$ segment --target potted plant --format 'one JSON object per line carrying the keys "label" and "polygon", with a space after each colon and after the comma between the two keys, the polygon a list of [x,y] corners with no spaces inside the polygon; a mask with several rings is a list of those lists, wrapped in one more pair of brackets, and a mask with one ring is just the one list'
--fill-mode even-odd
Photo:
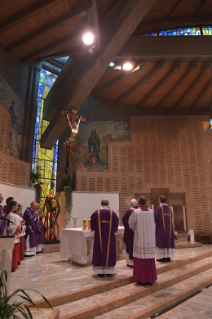
{"label": "potted plant", "polygon": [[[31,312],[29,308],[24,302],[27,302],[35,307],[37,307],[36,306],[33,301],[30,297],[26,292],[26,291],[22,289],[18,289],[9,295],[7,295],[7,273],[4,269],[0,273],[0,318],[8,319],[13,318],[19,319],[20,318],[33,319],[32,313]],[[50,308],[53,309],[49,302],[48,301],[43,295],[36,291],[41,296]],[[14,297],[18,297],[22,299],[24,300],[22,301],[12,301],[10,300]],[[35,290],[30,289],[31,291],[35,291]]]}
{"label": "potted plant", "polygon": [[73,180],[72,176],[68,175],[64,175],[61,181],[61,185],[62,185],[64,189],[64,193],[66,202],[65,210],[66,212],[66,224],[68,224],[70,220],[71,216],[73,202],[72,191],[72,184]]}

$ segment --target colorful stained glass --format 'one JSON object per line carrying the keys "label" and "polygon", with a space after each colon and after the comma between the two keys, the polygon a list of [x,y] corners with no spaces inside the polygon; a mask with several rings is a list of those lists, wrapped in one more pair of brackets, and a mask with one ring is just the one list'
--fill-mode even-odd
{"label": "colorful stained glass", "polygon": [[145,34],[145,36],[158,36],[158,33],[156,32],[153,32]]}
{"label": "colorful stained glass", "polygon": [[162,31],[159,32],[159,36],[201,36],[201,28],[199,27],[193,27],[189,28],[184,28],[174,29],[170,30]]}
{"label": "colorful stained glass", "polygon": [[210,118],[210,122],[211,128],[212,130],[212,118]]}
{"label": "colorful stained glass", "polygon": [[209,36],[207,35],[211,36],[212,34],[212,26],[204,26],[203,25],[202,30],[203,35]]}
{"label": "colorful stained glass", "polygon": [[41,136],[46,129],[50,122],[43,120],[43,111],[44,101],[46,97],[52,86],[57,78],[58,76],[46,70],[42,69],[40,73],[39,86],[37,105],[37,113],[35,127],[34,140],[33,147],[33,151],[32,170],[35,172],[40,172],[41,176],[41,185],[42,191],[41,206],[43,205],[45,197],[51,192],[56,195],[56,181],[57,171],[58,149],[58,140],[55,144],[52,150],[46,149],[40,147],[40,142]]}

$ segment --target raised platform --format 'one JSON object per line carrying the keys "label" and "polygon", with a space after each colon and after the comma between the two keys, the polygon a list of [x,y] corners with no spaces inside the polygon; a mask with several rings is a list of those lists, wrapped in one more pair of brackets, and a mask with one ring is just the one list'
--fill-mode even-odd
{"label": "raised platform", "polygon": [[198,242],[191,243],[188,241],[181,241],[175,240],[175,249],[191,248],[200,247],[202,246],[202,244]]}
{"label": "raised platform", "polygon": [[43,244],[43,247],[42,252],[44,253],[48,253],[59,252],[60,250],[60,243],[54,243],[52,244]]}

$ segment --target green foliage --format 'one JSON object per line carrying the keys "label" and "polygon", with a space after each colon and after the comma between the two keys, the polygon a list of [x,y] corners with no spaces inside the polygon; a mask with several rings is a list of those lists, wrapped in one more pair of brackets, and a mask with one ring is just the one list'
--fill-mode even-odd
{"label": "green foliage", "polygon": [[39,172],[37,173],[33,173],[35,172],[31,171],[30,176],[30,182],[33,183],[37,183],[35,182],[39,183],[38,182],[41,177],[40,173]]}
{"label": "green foliage", "polygon": [[[26,291],[22,289],[18,289],[9,295],[7,295],[7,273],[4,269],[0,273],[0,319],[8,319],[12,318],[17,319],[22,318],[29,319],[33,319],[32,313],[31,312],[29,308],[24,302],[26,302],[36,307],[33,301],[30,297],[26,292]],[[52,309],[53,309],[49,302],[43,295],[36,291],[30,289],[30,291],[34,291],[38,293],[44,300],[48,306]],[[24,300],[20,302],[13,301],[12,303],[11,300],[14,297],[18,297],[22,299]]]}
{"label": "green foliage", "polygon": [[64,187],[65,186],[70,186],[72,188],[73,177],[69,175],[64,175],[61,181],[61,185]]}
{"label": "green foliage", "polygon": [[39,203],[40,203],[41,197],[42,189],[40,184],[35,184],[34,187],[36,190],[36,202]]}
{"label": "green foliage", "polygon": [[73,177],[69,175],[64,175],[61,181],[61,184],[64,188],[64,192],[66,203],[65,209],[66,215],[66,224],[68,224],[70,220],[71,216],[72,209],[73,203],[72,189]]}

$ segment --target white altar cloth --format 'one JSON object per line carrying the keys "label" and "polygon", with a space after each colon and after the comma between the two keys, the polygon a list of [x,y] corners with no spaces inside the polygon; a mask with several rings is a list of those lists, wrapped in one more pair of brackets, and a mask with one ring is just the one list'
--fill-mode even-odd
{"label": "white altar cloth", "polygon": [[[89,230],[82,230],[82,228],[66,228],[61,231],[60,236],[60,259],[68,259],[74,262],[85,265],[86,264],[90,264],[92,261],[93,247],[94,237],[94,233]],[[115,235],[116,235],[117,255],[117,259],[125,259],[125,248],[123,242],[124,227],[119,226],[118,230]]]}

